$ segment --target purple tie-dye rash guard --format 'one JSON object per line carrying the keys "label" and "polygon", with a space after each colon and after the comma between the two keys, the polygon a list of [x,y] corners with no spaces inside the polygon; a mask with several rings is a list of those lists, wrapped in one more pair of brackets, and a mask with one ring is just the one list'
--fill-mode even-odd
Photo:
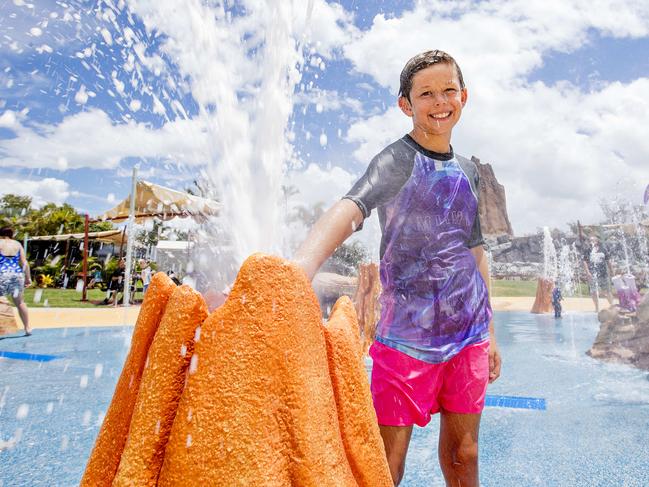
{"label": "purple tie-dye rash guard", "polygon": [[376,340],[420,360],[432,363],[446,362],[465,347],[489,339],[488,325],[492,315],[486,287],[470,249],[484,243],[480,229],[477,194],[479,178],[475,164],[462,157],[428,151],[407,135],[386,148],[373,159],[366,172],[345,197],[357,203],[366,218],[373,208],[377,208],[382,232],[380,273],[382,286],[380,319],[377,328]]}

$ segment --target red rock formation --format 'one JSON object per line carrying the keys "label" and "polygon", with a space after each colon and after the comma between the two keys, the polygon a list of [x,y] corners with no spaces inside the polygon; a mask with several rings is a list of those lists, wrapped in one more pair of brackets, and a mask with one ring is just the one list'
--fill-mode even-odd
{"label": "red rock formation", "polygon": [[490,164],[481,164],[479,158],[472,156],[471,160],[476,163],[480,177],[479,196],[479,212],[483,235],[498,235],[507,234],[513,237],[513,231],[508,216],[507,211],[505,190],[504,186],[499,183]]}
{"label": "red rock formation", "polygon": [[538,278],[535,301],[531,310],[531,313],[539,314],[549,312],[552,310],[552,292],[554,285],[553,281],[550,279]]}
{"label": "red rock formation", "polygon": [[8,300],[4,296],[0,296],[0,336],[7,334],[12,334],[18,332],[18,327],[15,318],[13,309],[10,305]]}
{"label": "red rock formation", "polygon": [[359,267],[358,285],[353,299],[355,306],[358,319],[363,340],[363,351],[366,353],[374,340],[376,328],[380,315],[380,309],[379,298],[381,291],[380,279],[378,265],[374,264],[364,264]]}

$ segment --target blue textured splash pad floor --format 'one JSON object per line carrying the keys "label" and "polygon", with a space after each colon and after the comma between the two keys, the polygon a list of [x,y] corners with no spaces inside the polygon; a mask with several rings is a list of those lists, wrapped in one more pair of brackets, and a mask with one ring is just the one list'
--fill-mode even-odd
{"label": "blue textured splash pad floor", "polygon": [[[570,314],[556,322],[552,317],[509,312],[496,314],[496,326],[504,361],[503,377],[490,388],[481,428],[480,464],[482,485],[498,487],[548,486],[649,486],[649,374],[626,366],[602,364],[585,355],[597,333],[598,325],[594,314]],[[31,338],[0,338],[0,486],[67,486],[78,485],[102,418],[111,398],[130,340],[131,328],[38,329]],[[437,460],[438,419],[434,418],[427,428],[415,428],[403,486],[444,486]]]}

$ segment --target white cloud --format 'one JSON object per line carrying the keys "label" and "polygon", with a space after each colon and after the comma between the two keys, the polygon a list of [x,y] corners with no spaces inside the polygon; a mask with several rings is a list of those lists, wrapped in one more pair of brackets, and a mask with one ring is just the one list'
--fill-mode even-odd
{"label": "white cloud", "polygon": [[22,196],[28,196],[32,198],[32,206],[37,208],[49,203],[63,204],[70,195],[69,184],[62,180],[54,178],[46,178],[39,180],[32,180],[28,179],[3,176],[0,188],[0,195],[11,194]]}
{"label": "white cloud", "polygon": [[347,141],[360,144],[353,154],[357,161],[363,165],[367,165],[373,156],[379,152],[382,148],[405,134],[413,128],[409,118],[405,116],[397,106],[395,101],[395,106],[390,107],[385,113],[372,116],[366,119],[353,123],[349,129],[346,138]]}
{"label": "white cloud", "polygon": [[290,172],[287,176],[287,185],[296,187],[300,191],[290,199],[295,204],[310,207],[319,203],[323,203],[325,207],[329,207],[351,188],[357,177],[345,170],[339,167],[333,167],[329,170],[324,169],[314,164],[310,164],[303,170]]}
{"label": "white cloud", "polygon": [[17,127],[18,125],[16,113],[10,110],[7,110],[0,115],[0,127],[4,128],[13,129]]}
{"label": "white cloud", "polygon": [[315,0],[307,22],[306,15],[297,15],[296,22],[298,28],[306,30],[305,34],[307,38],[313,46],[314,50],[318,52],[329,59],[333,57],[335,51],[348,42],[353,34],[357,31],[352,22],[352,16],[339,3],[329,3],[324,0]]}
{"label": "white cloud", "polygon": [[[34,168],[49,168],[62,170],[86,167],[94,169],[108,169],[117,167],[121,160],[128,157],[160,159],[192,165],[205,163],[208,157],[206,136],[204,132],[204,125],[200,121],[180,120],[168,123],[159,129],[152,129],[143,124],[132,122],[121,124],[113,124],[105,112],[93,109],[66,118],[57,126],[40,126],[33,128],[14,122],[10,128],[15,132],[16,138],[0,140],[0,159],[4,165]],[[7,123],[12,122],[12,115],[0,114],[0,119],[7,118]]]}
{"label": "white cloud", "polygon": [[[360,33],[354,41],[344,46],[343,51],[358,71],[372,75],[380,83],[396,92],[398,87],[398,75],[406,61],[415,54],[430,49],[442,49],[452,54],[459,61],[468,80],[481,80],[508,81],[526,74],[542,64],[543,54],[554,50],[568,52],[578,49],[588,38],[588,30],[599,29],[603,35],[618,37],[643,37],[649,35],[649,6],[645,1],[623,2],[612,0],[599,0],[595,3],[582,0],[565,1],[559,0],[510,0],[512,1],[458,2],[434,1],[419,2],[414,9],[397,18],[388,18],[377,14],[370,30]],[[380,62],[368,54],[381,52]]]}
{"label": "white cloud", "polygon": [[[586,92],[566,81],[549,86],[541,82],[529,83],[526,76],[543,64],[545,57],[553,51],[571,52],[588,42],[589,31],[597,30],[601,36],[624,37],[649,37],[649,5],[645,2],[585,1],[520,1],[506,2],[419,2],[414,9],[397,18],[375,17],[373,26],[343,49],[358,71],[369,75],[396,94],[399,74],[408,57],[427,49],[440,48],[453,54],[460,63],[469,89],[469,100],[452,142],[459,154],[475,155],[492,164],[499,180],[506,187],[509,214],[518,235],[544,225],[562,226],[569,220],[595,221],[601,217],[598,199],[620,190],[628,194],[635,189],[616,182],[623,179],[648,180],[649,139],[646,135],[646,114],[649,110],[649,78],[641,78],[629,83],[602,83]],[[352,125],[347,134],[347,141],[358,143],[354,156],[364,165],[385,145],[411,128],[411,122],[394,105],[383,114],[369,117]],[[381,62],[377,62],[368,52],[381,52]],[[642,195],[630,196],[636,202]]]}

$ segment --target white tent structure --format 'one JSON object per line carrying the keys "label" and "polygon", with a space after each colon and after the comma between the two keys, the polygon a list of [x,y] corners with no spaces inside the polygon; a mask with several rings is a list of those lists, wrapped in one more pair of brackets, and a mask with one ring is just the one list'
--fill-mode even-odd
{"label": "white tent structure", "polygon": [[[123,236],[123,232],[118,229],[113,230],[94,232],[88,232],[87,236],[89,240],[108,243],[119,244],[122,242]],[[61,241],[80,240],[84,240],[86,235],[85,233],[74,233],[70,234],[61,234],[37,236],[29,237],[29,241]]]}
{"label": "white tent structure", "polygon": [[131,194],[116,206],[98,217],[97,220],[109,220],[115,222],[122,222],[128,220],[132,215],[135,222],[140,223],[149,218],[157,218],[163,220],[167,220],[178,217],[191,217],[199,221],[203,221],[210,216],[218,216],[220,209],[220,204],[211,200],[168,188],[146,181],[137,181],[133,193],[135,197],[133,209],[131,213]]}
{"label": "white tent structure", "polygon": [[[137,180],[137,168],[133,169],[131,194],[116,206],[98,217],[97,221],[127,222],[127,234],[132,236],[132,227],[134,222],[142,222],[149,218],[157,218],[163,220],[167,220],[178,217],[191,217],[200,222],[205,221],[208,217],[219,216],[221,205],[216,201],[196,196],[152,183]],[[125,278],[125,283],[130,283],[132,271],[131,265],[132,259],[133,239],[129,239],[127,243]],[[124,306],[128,306],[130,302],[130,285],[126,284],[124,288]],[[84,246],[84,276],[86,276],[87,242]],[[86,224],[85,233],[88,234],[88,220],[86,216]],[[85,277],[84,279],[84,300],[85,298]]]}

